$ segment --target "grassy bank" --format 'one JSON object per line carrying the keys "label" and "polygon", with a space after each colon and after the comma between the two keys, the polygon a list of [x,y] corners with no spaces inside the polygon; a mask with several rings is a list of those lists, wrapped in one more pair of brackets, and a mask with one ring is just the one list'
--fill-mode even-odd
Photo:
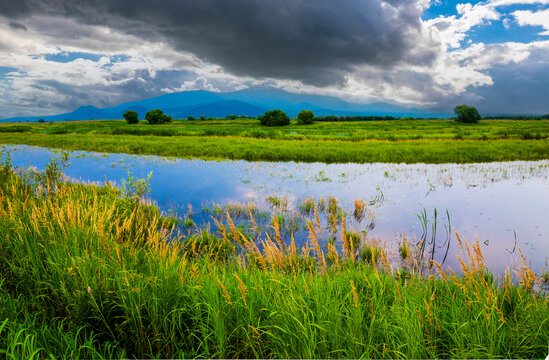
{"label": "grassy bank", "polygon": [[549,121],[484,121],[478,124],[463,124],[447,120],[378,121],[343,123],[320,123],[308,126],[293,125],[277,129],[261,127],[256,120],[219,120],[215,121],[176,121],[170,124],[154,125],[143,123],[131,126],[121,121],[93,121],[46,124],[0,124],[0,144],[22,144],[78,150],[170,156],[186,158],[196,157],[207,159],[241,159],[253,161],[292,161],[338,163],[352,162],[363,163],[373,162],[438,163],[452,162],[457,163],[549,159]]}
{"label": "grassy bank", "polygon": [[203,231],[185,239],[175,236],[155,208],[141,203],[133,191],[134,197],[123,196],[116,188],[86,186],[63,183],[53,162],[44,173],[25,172],[16,177],[7,160],[0,168],[0,354],[10,359],[55,357],[60,358],[178,357],[249,358],[540,358],[546,357],[549,328],[549,298],[536,295],[532,289],[537,277],[523,264],[517,269],[521,283],[512,283],[509,276],[499,283],[485,269],[478,244],[464,245],[462,276],[440,270],[431,276],[422,276],[408,251],[403,254],[403,270],[395,271],[389,266],[384,249],[358,242],[343,229],[337,240],[342,250],[320,244],[316,240],[319,229],[312,214],[309,225],[310,241],[301,249],[281,242],[274,219],[271,234],[240,232],[227,214],[218,234]]}

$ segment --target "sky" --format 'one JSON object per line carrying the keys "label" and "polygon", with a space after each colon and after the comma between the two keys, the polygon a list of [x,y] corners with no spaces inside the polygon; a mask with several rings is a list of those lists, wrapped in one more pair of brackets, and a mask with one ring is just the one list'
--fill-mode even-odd
{"label": "sky", "polygon": [[257,86],[271,86],[293,92],[336,96],[348,101],[362,103],[387,103],[403,107],[448,113],[458,104],[476,106],[484,114],[549,114],[549,0],[495,0],[460,2],[441,0],[130,0],[0,0],[0,118],[19,116],[42,116],[67,112],[86,105],[105,107],[185,90],[232,91]]}

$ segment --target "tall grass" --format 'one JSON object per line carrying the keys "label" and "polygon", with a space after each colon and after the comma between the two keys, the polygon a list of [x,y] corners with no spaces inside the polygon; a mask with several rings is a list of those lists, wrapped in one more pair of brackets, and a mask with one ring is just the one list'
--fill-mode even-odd
{"label": "tall grass", "polygon": [[459,276],[438,266],[435,273],[422,273],[409,266],[411,252],[400,271],[393,271],[383,249],[373,251],[370,260],[353,256],[367,246],[362,242],[348,242],[349,236],[341,234],[340,242],[347,241],[348,249],[340,253],[335,245],[327,249],[318,241],[316,220],[309,222],[310,241],[301,248],[283,242],[277,232],[278,220],[273,218],[274,237],[257,231],[254,236],[246,236],[234,225],[228,212],[217,234],[202,230],[186,238],[165,228],[158,210],[134,198],[126,198],[117,188],[76,185],[57,180],[53,186],[33,182],[34,176],[16,176],[6,160],[0,167],[0,352],[5,358],[185,358],[189,357],[232,358],[537,358],[546,356],[549,330],[549,299],[535,292],[537,278],[523,261],[516,270],[519,282],[514,282],[510,272],[499,281],[486,270],[478,243],[469,244],[463,239],[459,240],[463,250]]}

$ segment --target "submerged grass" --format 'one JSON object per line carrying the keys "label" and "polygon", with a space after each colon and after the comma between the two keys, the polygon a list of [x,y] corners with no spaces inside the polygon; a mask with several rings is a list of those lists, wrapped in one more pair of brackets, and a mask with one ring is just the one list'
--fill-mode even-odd
{"label": "submerged grass", "polygon": [[0,354],[9,359],[54,357],[61,358],[420,358],[541,358],[546,356],[549,330],[549,298],[535,293],[533,286],[538,280],[524,262],[516,271],[521,283],[513,283],[509,274],[499,282],[485,269],[479,246],[460,240],[463,250],[461,275],[447,274],[439,265],[437,274],[423,275],[410,268],[392,272],[383,249],[362,243],[352,232],[340,234],[352,249],[341,253],[333,246],[328,246],[330,262],[324,248],[317,240],[317,228],[309,221],[310,241],[301,248],[282,242],[277,231],[279,219],[273,218],[274,237],[257,234],[256,238],[245,237],[233,224],[229,212],[225,215],[229,225],[215,234],[202,230],[184,239],[167,230],[157,210],[134,198],[124,197],[116,188],[75,185],[58,180],[50,187],[34,183],[31,177],[15,175],[6,160],[0,168]]}
{"label": "submerged grass", "polygon": [[0,125],[0,144],[22,144],[78,150],[171,156],[187,158],[195,157],[209,159],[230,159],[340,163],[345,162],[367,163],[372,162],[438,163],[453,162],[457,163],[549,159],[549,121],[540,120],[530,121],[487,120],[477,124],[463,124],[448,120],[422,120],[376,121],[341,123],[319,123],[308,126],[293,125],[277,129],[261,127],[255,120],[219,120],[215,121],[175,121],[171,124],[159,125],[140,124],[131,126],[121,121],[88,121],[50,124]]}

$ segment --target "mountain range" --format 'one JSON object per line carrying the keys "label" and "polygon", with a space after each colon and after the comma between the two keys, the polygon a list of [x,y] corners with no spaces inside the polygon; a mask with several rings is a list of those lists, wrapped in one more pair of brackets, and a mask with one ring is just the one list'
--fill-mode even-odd
{"label": "mountain range", "polygon": [[202,115],[209,117],[222,117],[233,114],[237,115],[258,116],[269,110],[280,109],[284,111],[291,117],[297,116],[298,112],[305,109],[311,110],[317,115],[358,115],[373,116],[388,115],[404,117],[409,116],[438,117],[447,117],[451,114],[432,113],[428,114],[423,110],[405,108],[384,103],[361,104],[344,101],[336,97],[293,93],[270,87],[256,87],[243,90],[221,93],[200,90],[172,93],[139,101],[124,103],[113,107],[99,108],[90,105],[81,107],[71,112],[56,115],[27,117],[17,117],[0,120],[4,122],[33,121],[40,119],[47,121],[56,121],[102,119],[121,119],[124,112],[128,110],[134,110],[139,114],[139,118],[143,119],[148,111],[155,109],[161,109],[165,114],[170,115],[175,119],[186,118],[190,116],[198,117]]}

